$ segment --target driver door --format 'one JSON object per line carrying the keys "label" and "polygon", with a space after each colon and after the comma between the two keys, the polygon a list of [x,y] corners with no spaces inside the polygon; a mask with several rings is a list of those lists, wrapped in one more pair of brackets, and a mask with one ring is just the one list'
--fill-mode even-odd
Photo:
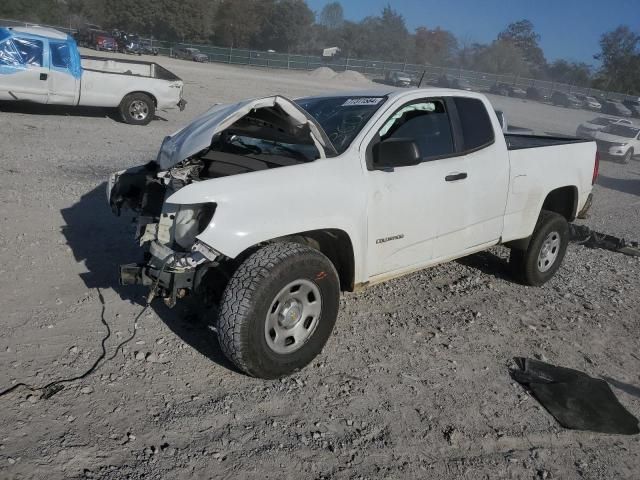
{"label": "driver door", "polygon": [[48,69],[45,63],[44,41],[27,38],[13,37],[0,41],[0,100],[18,100],[31,101],[39,103],[46,103],[48,96]]}
{"label": "driver door", "polygon": [[[369,275],[373,280],[395,271],[400,271],[428,263],[434,256],[434,242],[446,211],[442,203],[443,179],[452,171],[463,168],[460,164],[465,158],[456,158],[453,132],[445,100],[436,98],[428,98],[409,102],[398,109],[384,123],[367,149],[367,162],[369,190],[368,209],[368,255]],[[374,164],[372,144],[394,138],[412,139],[417,145],[421,161],[417,165],[383,169],[377,169]]]}

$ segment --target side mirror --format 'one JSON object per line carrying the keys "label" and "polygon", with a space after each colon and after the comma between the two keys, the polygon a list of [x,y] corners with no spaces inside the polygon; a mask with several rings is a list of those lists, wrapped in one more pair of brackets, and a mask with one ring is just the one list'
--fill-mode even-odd
{"label": "side mirror", "polygon": [[420,163],[421,159],[417,145],[412,139],[404,138],[391,138],[376,144],[373,148],[373,164],[374,168],[379,169],[400,167],[416,165]]}

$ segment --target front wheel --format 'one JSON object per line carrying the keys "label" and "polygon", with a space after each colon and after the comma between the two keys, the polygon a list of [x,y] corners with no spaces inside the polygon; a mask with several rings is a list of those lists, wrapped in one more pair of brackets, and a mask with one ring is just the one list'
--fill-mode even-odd
{"label": "front wheel", "polygon": [[274,243],[257,250],[244,261],[234,273],[224,291],[220,305],[218,322],[219,342],[224,353],[239,369],[252,376],[268,379],[276,378],[290,374],[304,367],[320,353],[332,331],[338,314],[340,289],[337,272],[329,259],[317,250],[295,243]]}
{"label": "front wheel", "polygon": [[622,164],[628,164],[634,154],[634,152],[633,148],[630,148],[625,154],[622,158],[621,161]]}
{"label": "front wheel", "polygon": [[149,95],[142,93],[134,93],[125,96],[122,101],[119,107],[119,111],[123,121],[126,123],[136,125],[146,125],[155,117],[155,104],[153,100]]}
{"label": "front wheel", "polygon": [[510,263],[515,273],[525,284],[533,286],[540,286],[552,278],[559,268],[565,255],[569,239],[569,229],[567,221],[562,215],[552,212],[543,210],[538,221],[526,251],[511,249]]}

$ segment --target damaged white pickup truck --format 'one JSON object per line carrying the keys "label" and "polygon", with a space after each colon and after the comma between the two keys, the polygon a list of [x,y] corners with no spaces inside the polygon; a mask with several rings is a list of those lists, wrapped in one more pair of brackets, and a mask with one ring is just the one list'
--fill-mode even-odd
{"label": "damaged white pickup truck", "polygon": [[323,349],[336,321],[340,294],[479,251],[501,243],[512,248],[511,261],[525,283],[539,286],[552,277],[562,262],[568,242],[568,223],[588,207],[599,164],[594,142],[575,139],[504,134],[487,98],[477,93],[438,89],[390,90],[386,91],[351,92],[296,100],[275,96],[215,107],[186,127],[165,139],[155,162],[111,175],[108,185],[109,201],[115,213],[129,207],[138,214],[138,239],[145,249],[145,263],[120,266],[122,284],[146,283],[171,306],[187,294],[219,306],[217,329],[222,350],[243,372],[268,379],[288,374],[306,365]]}

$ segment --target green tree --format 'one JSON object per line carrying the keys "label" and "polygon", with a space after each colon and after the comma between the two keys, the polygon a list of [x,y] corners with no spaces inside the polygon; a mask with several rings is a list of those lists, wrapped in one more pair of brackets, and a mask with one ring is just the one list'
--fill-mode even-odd
{"label": "green tree", "polygon": [[594,82],[595,87],[614,90],[621,92],[640,95],[640,35],[636,34],[627,26],[619,26],[614,30],[603,34],[600,40],[601,51],[594,57],[603,63]]}
{"label": "green tree", "polygon": [[325,5],[322,10],[319,17],[319,24],[329,29],[336,29],[341,27],[344,23],[344,13],[342,5],[339,2],[335,1]]}
{"label": "green tree", "polygon": [[535,74],[543,72],[546,65],[546,61],[542,50],[539,45],[540,35],[535,31],[534,26],[529,20],[525,19],[509,24],[506,29],[498,34],[498,40],[502,40],[512,42],[516,47],[520,49],[525,60],[529,65],[531,71]]}
{"label": "green tree", "polygon": [[560,59],[550,64],[548,68],[548,73],[550,78],[555,81],[585,87],[590,85],[591,79],[591,67],[585,63],[579,62],[570,62],[566,60]]}
{"label": "green tree", "polygon": [[458,46],[457,38],[450,32],[439,27],[435,29],[431,30],[425,27],[417,27],[414,37],[415,42],[414,55],[414,62],[421,64],[431,64],[441,66],[445,66],[449,65],[453,62]]}
{"label": "green tree", "polygon": [[304,0],[261,0],[260,4],[261,26],[254,43],[262,48],[267,48],[282,52],[296,51],[304,39],[314,21],[315,16]]}
{"label": "green tree", "polygon": [[259,0],[223,0],[220,4],[215,14],[213,23],[216,43],[225,46],[230,46],[238,48],[247,48],[254,45],[250,44],[259,31],[260,27],[259,8]]}
{"label": "green tree", "polygon": [[520,49],[514,42],[504,39],[500,39],[487,46],[478,46],[475,55],[474,68],[484,72],[498,74],[508,74],[521,76],[525,76],[530,73],[528,64],[523,57]]}

